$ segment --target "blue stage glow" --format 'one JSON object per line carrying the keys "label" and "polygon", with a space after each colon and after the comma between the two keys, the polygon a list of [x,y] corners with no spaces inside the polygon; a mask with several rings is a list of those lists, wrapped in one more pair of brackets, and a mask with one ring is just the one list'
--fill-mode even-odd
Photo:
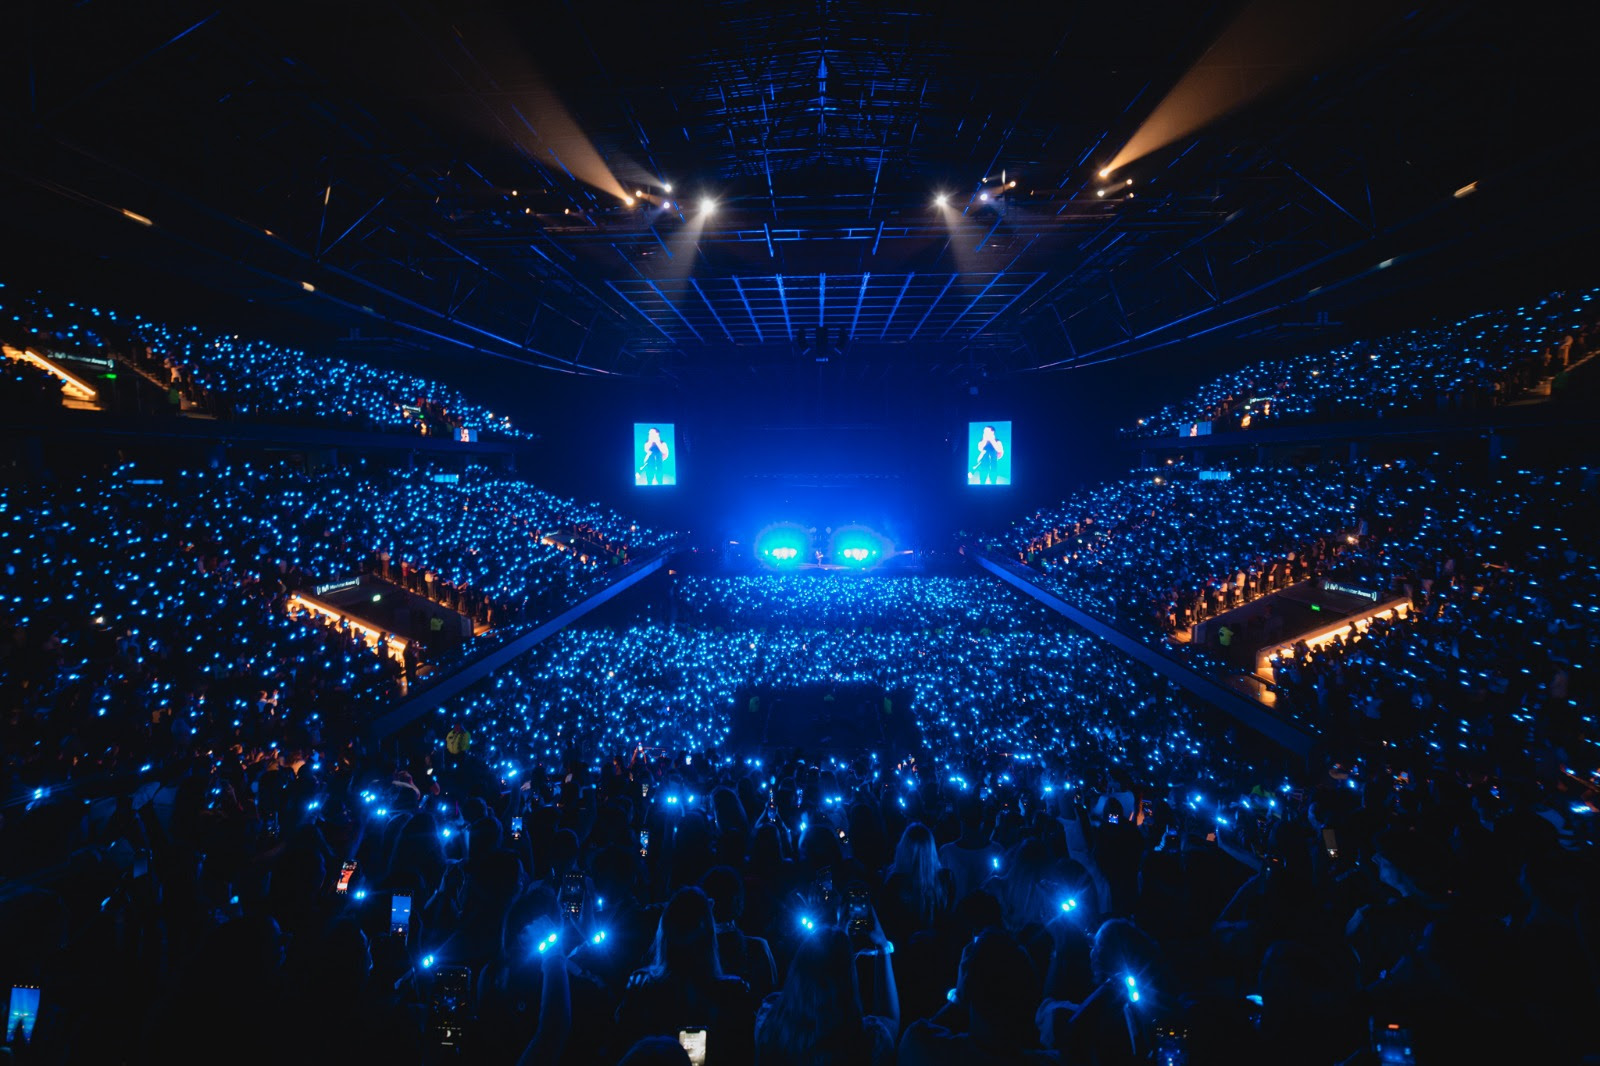
{"label": "blue stage glow", "polygon": [[805,528],[793,523],[781,523],[766,527],[756,536],[755,549],[757,558],[763,565],[776,568],[792,568],[804,563],[810,553],[810,534]]}
{"label": "blue stage glow", "polygon": [[879,564],[892,553],[892,547],[886,539],[872,529],[862,526],[846,526],[835,531],[831,540],[830,555],[833,562],[847,566],[865,569]]}

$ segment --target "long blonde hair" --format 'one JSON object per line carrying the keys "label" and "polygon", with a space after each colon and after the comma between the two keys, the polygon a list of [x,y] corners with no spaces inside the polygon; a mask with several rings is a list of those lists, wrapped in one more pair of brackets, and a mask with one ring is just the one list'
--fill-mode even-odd
{"label": "long blonde hair", "polygon": [[906,827],[897,844],[889,875],[902,874],[909,883],[910,892],[918,918],[924,922],[932,921],[947,902],[939,878],[942,868],[932,830],[920,822],[913,822]]}

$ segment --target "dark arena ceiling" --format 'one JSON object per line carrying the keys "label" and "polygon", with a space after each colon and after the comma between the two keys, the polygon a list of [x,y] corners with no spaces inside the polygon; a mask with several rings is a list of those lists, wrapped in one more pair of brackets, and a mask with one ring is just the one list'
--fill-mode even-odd
{"label": "dark arena ceiling", "polygon": [[471,350],[576,373],[675,377],[828,359],[878,371],[1006,372],[1078,366],[1152,350],[1201,334],[1243,333],[1580,239],[1592,231],[1589,27],[1571,25],[1568,5],[1357,3],[934,4],[690,2],[659,5],[552,3],[23,3],[14,10],[4,101],[7,222],[104,255],[133,258],[257,301],[463,357]]}

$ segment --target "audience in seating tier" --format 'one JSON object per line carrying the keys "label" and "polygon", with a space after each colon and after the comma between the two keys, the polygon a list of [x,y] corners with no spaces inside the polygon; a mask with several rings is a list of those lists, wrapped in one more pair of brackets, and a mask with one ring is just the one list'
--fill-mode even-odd
{"label": "audience in seating tier", "polygon": [[1304,355],[1258,361],[1204,384],[1195,395],[1142,418],[1127,432],[1135,436],[1157,438],[1227,432],[1317,420],[1357,420],[1412,415],[1436,415],[1483,410],[1531,395],[1561,392],[1572,367],[1590,355],[1598,344],[1596,290],[1552,293],[1533,304],[1477,314],[1447,325],[1411,330]]}
{"label": "audience in seating tier", "polygon": [[494,413],[441,382],[344,355],[315,354],[264,340],[211,332],[195,326],[171,325],[89,304],[51,299],[10,286],[0,286],[0,337],[43,353],[123,359],[166,390],[169,409],[227,419],[331,425],[362,430],[450,436],[473,430],[486,439],[530,439],[534,436],[513,426],[508,416]]}

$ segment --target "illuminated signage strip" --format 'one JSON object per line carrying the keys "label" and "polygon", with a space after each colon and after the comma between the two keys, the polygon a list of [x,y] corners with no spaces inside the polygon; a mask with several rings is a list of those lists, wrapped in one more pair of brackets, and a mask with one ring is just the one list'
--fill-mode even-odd
{"label": "illuminated signage strip", "polygon": [[1322,586],[1325,591],[1339,593],[1354,596],[1376,602],[1379,598],[1379,592],[1366,590],[1358,587],[1346,585],[1338,582],[1324,580]]}
{"label": "illuminated signage strip", "polygon": [[359,576],[354,578],[313,586],[313,595],[321,596],[342,591],[359,586],[363,579]]}

